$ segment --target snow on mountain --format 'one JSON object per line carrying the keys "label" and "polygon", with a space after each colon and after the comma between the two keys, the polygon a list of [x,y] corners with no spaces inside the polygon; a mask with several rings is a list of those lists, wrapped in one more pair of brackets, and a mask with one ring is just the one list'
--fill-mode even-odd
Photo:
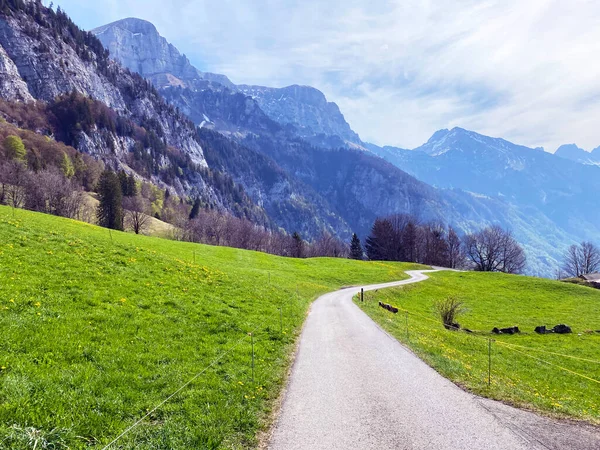
{"label": "snow on mountain", "polygon": [[575,144],[567,144],[561,146],[556,150],[555,155],[565,159],[568,159],[582,164],[600,166],[600,147],[588,152],[582,149]]}

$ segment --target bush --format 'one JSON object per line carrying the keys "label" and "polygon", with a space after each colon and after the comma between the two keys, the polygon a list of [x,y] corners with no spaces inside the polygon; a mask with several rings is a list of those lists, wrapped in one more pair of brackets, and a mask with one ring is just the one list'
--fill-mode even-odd
{"label": "bush", "polygon": [[456,321],[459,316],[465,312],[465,309],[463,303],[453,296],[449,296],[442,300],[435,302],[434,307],[436,311],[439,315],[445,328],[455,330],[459,329],[460,325]]}

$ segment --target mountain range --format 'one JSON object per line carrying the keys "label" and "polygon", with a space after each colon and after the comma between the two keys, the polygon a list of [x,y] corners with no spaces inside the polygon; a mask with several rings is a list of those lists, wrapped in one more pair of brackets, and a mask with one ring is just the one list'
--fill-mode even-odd
{"label": "mountain range", "polygon": [[580,148],[575,144],[567,144],[559,147],[555,153],[555,155],[567,159],[587,165],[595,165],[600,166],[600,147],[595,148],[590,153]]}
{"label": "mountain range", "polygon": [[[583,154],[570,147],[561,148],[555,155],[458,128],[437,131],[425,145],[409,150],[364,143],[348,124],[338,106],[313,87],[296,85],[279,88],[234,84],[227,76],[198,70],[148,22],[130,17],[84,33],[61,11],[54,12],[37,1],[8,1],[9,7],[0,12],[0,98],[9,102],[52,102],[59,96],[76,91],[108,107],[114,114],[157,138],[140,140],[135,133],[119,129],[77,130],[71,145],[102,160],[111,167],[124,170],[184,196],[197,197],[219,209],[313,239],[326,231],[347,240],[353,231],[364,237],[377,216],[409,212],[424,220],[440,220],[451,224],[462,232],[471,232],[493,222],[511,228],[526,250],[529,260],[528,273],[551,277],[567,246],[582,239],[600,240],[600,218],[593,196],[600,186],[599,150]],[[242,195],[232,195],[231,184],[239,185]]]}

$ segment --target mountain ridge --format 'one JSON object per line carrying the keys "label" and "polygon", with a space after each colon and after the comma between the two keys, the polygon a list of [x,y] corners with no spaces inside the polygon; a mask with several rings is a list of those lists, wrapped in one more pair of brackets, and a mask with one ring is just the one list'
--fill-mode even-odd
{"label": "mountain ridge", "polygon": [[583,164],[588,165],[595,165],[600,166],[600,147],[598,147],[589,152],[579,147],[574,143],[572,144],[565,144],[559,147],[554,154],[559,157]]}
{"label": "mountain ridge", "polygon": [[[223,91],[233,95],[237,93],[245,95],[253,100],[267,117],[281,125],[293,127],[298,136],[309,139],[317,139],[319,135],[328,136],[333,135],[338,136],[344,141],[359,143],[360,139],[346,121],[337,104],[328,101],[323,93],[314,87],[295,85],[278,88],[250,85],[235,85],[224,75],[201,72],[183,55],[161,35],[153,24],[142,19],[127,18],[90,30],[104,45],[113,57],[120,61],[124,66],[151,80],[156,87],[163,92],[172,87],[186,88],[192,91],[184,95],[179,103],[198,103],[202,90]],[[166,70],[166,65],[172,66],[170,71]],[[175,77],[170,79],[166,74]]]}

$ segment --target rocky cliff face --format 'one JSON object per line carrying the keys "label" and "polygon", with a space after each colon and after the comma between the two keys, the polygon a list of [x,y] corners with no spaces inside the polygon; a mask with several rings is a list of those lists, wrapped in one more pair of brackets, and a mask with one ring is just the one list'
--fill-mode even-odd
{"label": "rocky cliff face", "polygon": [[[334,147],[360,143],[360,138],[350,127],[336,104],[327,101],[323,93],[312,87],[296,85],[282,88],[242,85],[236,86],[224,75],[201,72],[190,64],[189,60],[164,38],[151,23],[138,19],[128,18],[91,30],[109,51],[112,57],[131,70],[150,80],[162,93],[194,120],[196,124],[209,123],[203,115],[222,119],[214,124],[219,131],[243,133],[259,131],[265,127],[272,128],[271,124],[266,123],[265,118],[284,127],[292,129],[296,135],[327,146]],[[243,95],[248,98],[243,112],[239,107],[241,100],[235,96]],[[220,102],[211,101],[219,96]],[[177,91],[170,94],[169,89]]]}
{"label": "rocky cliff face", "polygon": [[208,167],[195,125],[162,97],[150,83],[107,57],[108,53],[93,35],[80,29],[62,12],[44,7],[40,1],[6,1],[0,13],[0,98],[10,101],[36,101],[46,105],[49,110],[57,107],[66,114],[55,126],[67,144],[101,159],[110,167],[136,173],[163,188],[169,188],[181,195],[196,197],[217,208],[242,214],[265,224],[265,213],[245,195],[233,195],[233,180],[226,174],[217,173]]}
{"label": "rocky cliff face", "polygon": [[360,138],[351,128],[342,114],[337,104],[328,101],[322,92],[312,87],[294,85],[282,88],[273,88],[258,86],[239,85],[238,87],[242,92],[256,100],[265,113],[273,120],[284,125],[292,125],[297,127],[300,136],[307,138],[320,135],[340,137],[345,143],[360,143]]}
{"label": "rocky cliff face", "polygon": [[128,18],[91,30],[108,50],[113,58],[132,71],[137,73],[150,80],[159,88],[172,86],[194,88],[205,85],[203,82],[214,82],[230,88],[235,87],[226,76],[201,72],[190,64],[189,60],[164,38],[158,32],[152,23],[137,18]]}
{"label": "rocky cliff face", "polygon": [[11,60],[2,46],[0,46],[0,95],[4,98],[11,101],[33,101],[33,98],[29,92],[27,85],[20,76],[17,68],[13,61]]}
{"label": "rocky cliff face", "polygon": [[[184,117],[178,114],[154,91],[146,86],[140,86],[140,80],[125,71],[117,64],[108,59],[101,46],[93,47],[94,39],[67,22],[68,18],[56,14],[37,3],[31,3],[29,7],[39,11],[39,24],[25,11],[15,11],[9,15],[0,17],[0,44],[11,63],[7,66],[16,69],[20,80],[14,80],[8,84],[23,94],[24,84],[32,98],[50,102],[60,95],[75,91],[100,101],[117,112],[139,123],[147,119],[153,119],[159,122],[167,144],[184,150],[196,165],[206,166],[202,150],[196,139],[194,126]],[[14,99],[16,95],[8,90],[2,90],[2,98]],[[89,148],[91,152],[103,153],[103,148]],[[126,147],[122,152],[129,152]]]}

